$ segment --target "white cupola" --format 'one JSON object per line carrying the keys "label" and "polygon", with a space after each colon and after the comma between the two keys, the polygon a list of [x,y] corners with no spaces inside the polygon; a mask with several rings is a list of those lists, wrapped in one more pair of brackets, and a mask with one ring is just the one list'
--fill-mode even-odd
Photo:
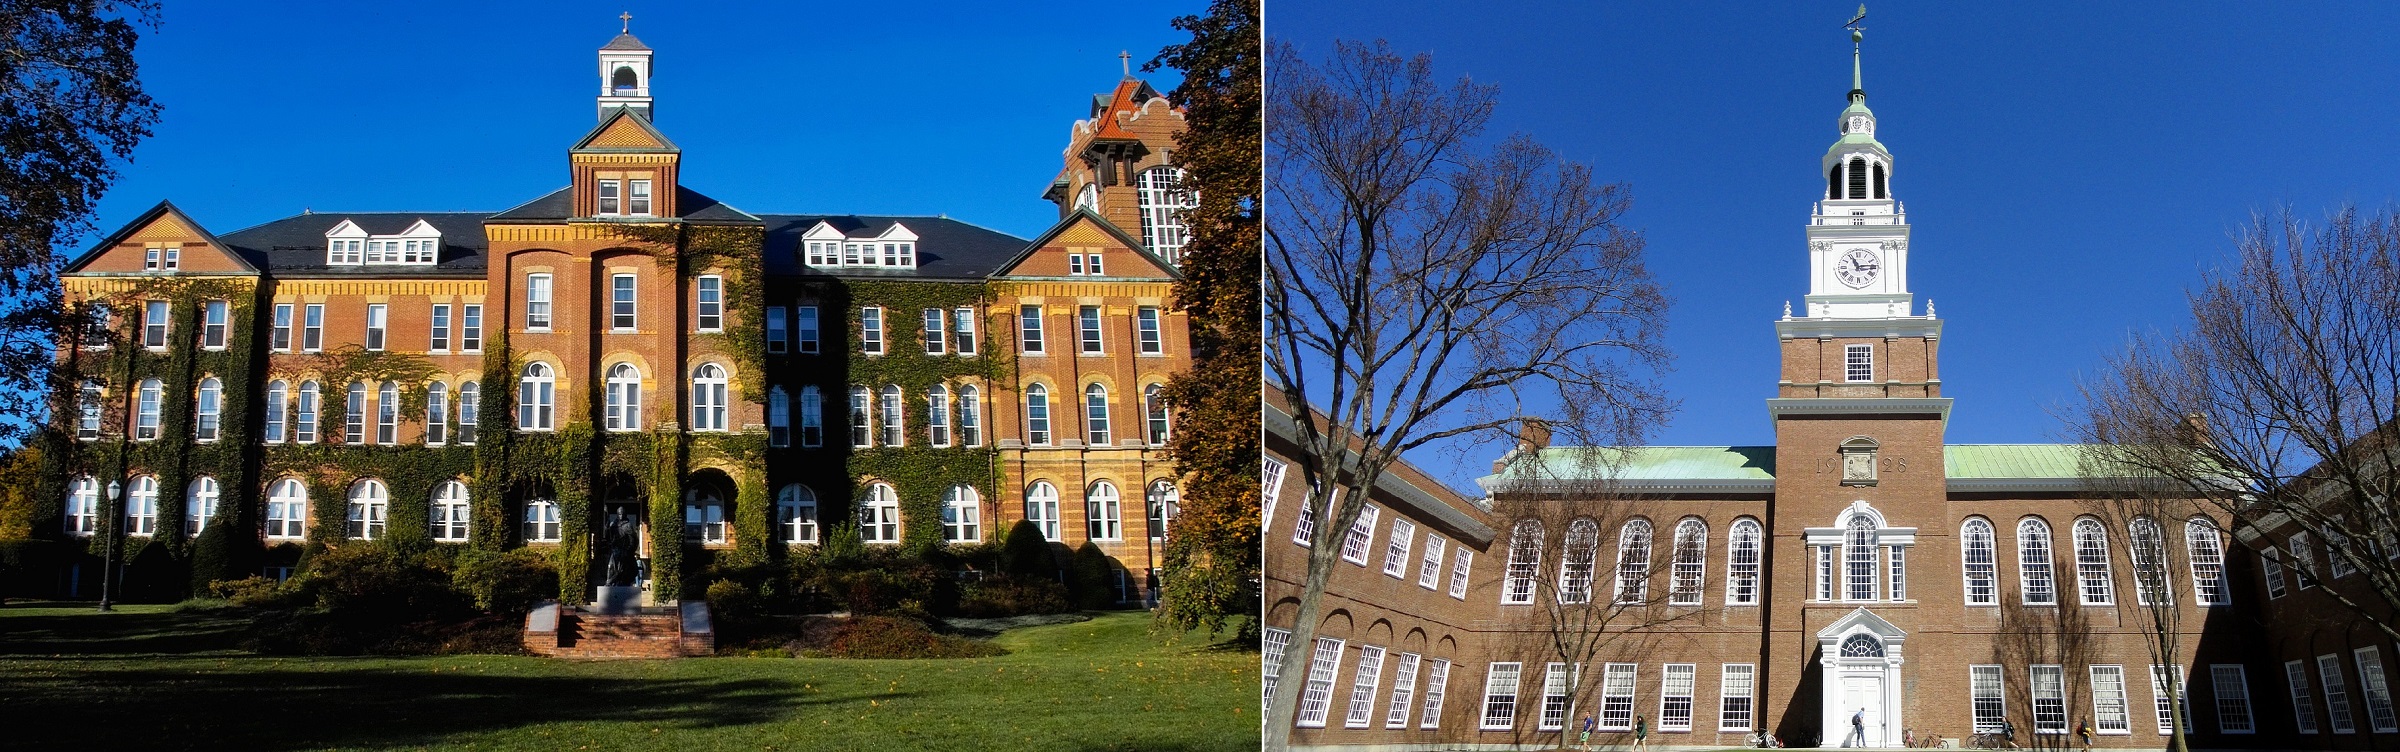
{"label": "white cupola", "polygon": [[1815,206],[1807,231],[1811,277],[1803,318],[1867,319],[1913,317],[1913,298],[1907,284],[1909,231],[1903,206],[1889,190],[1895,158],[1876,137],[1877,118],[1867,105],[1860,60],[1861,31],[1853,29],[1853,86],[1836,123],[1838,138],[1820,160],[1827,188]]}
{"label": "white cupola", "polygon": [[629,33],[630,13],[619,16],[624,23],[621,34],[599,49],[598,57],[601,92],[598,98],[598,117],[605,121],[613,109],[626,108],[648,120],[652,117],[652,99],[650,90],[653,51]]}

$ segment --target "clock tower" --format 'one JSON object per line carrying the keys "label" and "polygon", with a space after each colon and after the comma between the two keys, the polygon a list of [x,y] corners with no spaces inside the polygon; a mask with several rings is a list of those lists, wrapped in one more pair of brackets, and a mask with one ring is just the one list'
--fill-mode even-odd
{"label": "clock tower", "polygon": [[1867,105],[1854,46],[1853,87],[1847,95],[1848,104],[1837,120],[1838,139],[1820,160],[1827,190],[1815,206],[1806,234],[1810,250],[1811,274],[1805,317],[1845,319],[1903,317],[1913,314],[1913,301],[1907,285],[1909,234],[1905,211],[1889,190],[1895,158],[1876,138],[1877,119]]}

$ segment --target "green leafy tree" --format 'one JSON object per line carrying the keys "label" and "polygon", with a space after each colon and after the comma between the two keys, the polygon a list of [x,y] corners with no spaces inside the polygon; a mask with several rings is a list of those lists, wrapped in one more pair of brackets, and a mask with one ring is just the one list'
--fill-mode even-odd
{"label": "green leafy tree", "polygon": [[1179,17],[1173,25],[1192,34],[1192,42],[1167,48],[1150,68],[1163,64],[1183,71],[1184,81],[1169,97],[1186,111],[1186,130],[1178,136],[1176,157],[1199,201],[1183,217],[1192,234],[1181,259],[1184,278],[1175,285],[1176,304],[1189,313],[1194,367],[1173,377],[1165,394],[1178,416],[1168,449],[1182,478],[1180,508],[1166,543],[1159,622],[1174,632],[1204,627],[1212,635],[1231,626],[1248,640],[1257,634],[1261,489],[1259,482],[1260,265],[1261,127],[1260,4],[1257,0],[1216,0],[1207,15]]}

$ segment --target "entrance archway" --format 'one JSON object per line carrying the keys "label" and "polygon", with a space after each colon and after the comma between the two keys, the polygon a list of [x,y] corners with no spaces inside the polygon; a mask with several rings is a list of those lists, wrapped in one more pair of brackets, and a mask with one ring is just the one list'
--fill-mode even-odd
{"label": "entrance archway", "polygon": [[1817,632],[1821,671],[1821,719],[1819,747],[1903,747],[1900,730],[1906,727],[1902,717],[1901,684],[1902,648],[1906,636],[1899,628],[1861,607]]}

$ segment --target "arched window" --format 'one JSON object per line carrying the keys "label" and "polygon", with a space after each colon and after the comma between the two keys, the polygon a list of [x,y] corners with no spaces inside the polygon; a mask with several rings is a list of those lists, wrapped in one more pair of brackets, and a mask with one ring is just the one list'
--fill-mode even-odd
{"label": "arched window", "polygon": [[1865,634],[1854,634],[1844,640],[1839,649],[1840,658],[1858,658],[1881,657],[1885,655],[1883,644],[1873,636]]}
{"label": "arched window", "polygon": [[1147,525],[1147,536],[1154,540],[1164,540],[1174,519],[1179,513],[1179,492],[1172,482],[1162,479],[1150,484],[1146,493]]}
{"label": "arched window", "polygon": [[1853,513],[1846,524],[1843,556],[1844,566],[1844,599],[1855,601],[1871,601],[1876,599],[1879,553],[1877,549],[1877,532],[1875,523],[1867,514]]}
{"label": "arched window", "polygon": [[777,447],[790,446],[790,401],[787,393],[780,385],[770,389],[768,403],[768,424],[770,445]]}
{"label": "arched window", "polygon": [[99,512],[99,485],[95,479],[89,476],[79,476],[72,481],[65,511],[65,532],[73,536],[86,537],[96,534]]}
{"label": "arched window", "polygon": [[[262,439],[264,443],[282,443],[287,440],[287,427],[290,392],[288,383],[279,379],[269,383],[266,393],[264,429]],[[97,415],[92,413],[86,422],[97,427]]]}
{"label": "arched window", "polygon": [[544,363],[536,362],[528,364],[522,373],[518,398],[518,429],[530,431],[553,431],[555,391],[555,380],[551,367]]}
{"label": "arched window", "polygon": [[888,484],[876,483],[869,486],[862,512],[860,531],[862,541],[869,543],[899,543],[901,531],[900,526],[899,503],[895,489]]}
{"label": "arched window", "polygon": [[373,540],[383,537],[388,513],[388,490],[380,480],[366,479],[353,484],[348,495],[347,537],[354,539]]}
{"label": "arched window", "polygon": [[448,388],[444,382],[436,381],[427,386],[427,395],[424,443],[431,445],[439,445],[447,442],[448,434]]}
{"label": "arched window", "polygon": [[945,541],[955,543],[972,543],[981,541],[980,514],[980,496],[973,488],[962,484],[952,486],[944,492],[942,514]]}
{"label": "arched window", "polygon": [[295,478],[286,478],[278,481],[271,487],[267,502],[265,522],[268,539],[299,539],[305,536],[308,500],[305,484]]}
{"label": "arched window", "polygon": [[969,447],[978,447],[982,445],[980,430],[980,409],[978,399],[978,390],[972,385],[960,385],[958,392],[958,429],[960,444]]}
{"label": "arched window", "polygon": [[296,441],[300,443],[313,443],[317,440],[318,414],[320,399],[320,388],[317,382],[312,380],[302,382],[299,392],[294,432]]}
{"label": "arched window", "polygon": [[2187,522],[2186,538],[2189,563],[2194,583],[2196,603],[2200,605],[2230,605],[2230,590],[2224,574],[2224,559],[2220,532],[2210,520],[2195,517]]}
{"label": "arched window", "polygon": [[2165,544],[2162,531],[2156,522],[2146,517],[2138,517],[2129,524],[2130,558],[2132,562],[2136,584],[2137,603],[2144,606],[2168,603],[2171,596],[2171,580],[2165,566]]}
{"label": "arched window", "polygon": [[727,430],[728,394],[726,371],[718,365],[711,363],[698,366],[693,372],[692,393],[693,431],[723,432]]}
{"label": "arched window", "polygon": [[1192,196],[1181,188],[1182,170],[1171,166],[1159,166],[1142,171],[1138,176],[1137,195],[1144,241],[1151,251],[1172,264],[1178,262],[1181,248],[1187,241],[1188,235],[1180,215],[1181,211],[1192,206]]}
{"label": "arched window", "polygon": [[887,385],[881,389],[877,416],[880,420],[881,439],[884,446],[896,447],[905,445],[905,419],[903,403],[903,391],[896,385]]}
{"label": "arched window", "polygon": [[1036,446],[1047,446],[1051,444],[1051,431],[1047,390],[1042,384],[1029,384],[1025,389],[1026,415],[1028,430],[1028,444]]}
{"label": "arched window", "polygon": [[785,542],[796,544],[804,543],[813,544],[818,542],[817,499],[813,491],[804,484],[787,484],[779,491],[777,499],[777,529]]}
{"label": "arched window", "polygon": [[1597,523],[1587,518],[1578,518],[1570,522],[1563,542],[1557,599],[1560,604],[1576,604],[1589,602],[1597,555]]}
{"label": "arched window", "polygon": [[1849,161],[1847,178],[1848,186],[1848,199],[1865,199],[1869,197],[1868,186],[1868,173],[1866,159],[1855,157]]}
{"label": "arched window", "polygon": [[1887,199],[1885,166],[1879,162],[1872,165],[1873,195],[1875,199]]}
{"label": "arched window", "polygon": [[611,87],[614,94],[621,96],[632,96],[637,92],[639,85],[637,75],[633,68],[629,66],[620,66],[615,69],[611,78]]}
{"label": "arched window", "polygon": [[458,442],[463,445],[475,445],[479,418],[479,383],[472,381],[461,384],[459,392],[459,409]]}
{"label": "arched window", "polygon": [[948,390],[942,385],[935,384],[929,388],[927,399],[928,406],[927,421],[931,446],[940,447],[951,446],[950,423],[949,417],[950,409]]}
{"label": "arched window", "polygon": [[641,431],[641,377],[638,368],[629,363],[619,363],[610,367],[606,375],[605,390],[604,429],[611,431]]}
{"label": "arched window", "polygon": [[136,477],[128,490],[126,509],[127,535],[149,536],[155,534],[158,512],[159,481],[153,476],[145,475]]}
{"label": "arched window", "polygon": [[1620,533],[1615,599],[1616,603],[1640,603],[1646,601],[1650,570],[1652,535],[1652,525],[1646,520],[1635,519],[1625,524]]}
{"label": "arched window", "polygon": [[1998,605],[1997,597],[1994,530],[1988,521],[1980,518],[1971,518],[1962,525],[1962,569],[1965,582],[1964,591],[1966,605]]}
{"label": "arched window", "polygon": [[400,398],[397,383],[393,381],[383,381],[378,390],[377,403],[377,444],[390,445],[397,443],[397,430]]}
{"label": "arched window", "polygon": [[2073,528],[2080,596],[2083,605],[2103,606],[2113,604],[2113,580],[2110,569],[2110,558],[2105,528],[2097,519],[2087,517],[2076,521]]}
{"label": "arched window", "polygon": [[344,444],[365,444],[366,408],[368,390],[364,382],[354,382],[347,388],[344,415]]}
{"label": "arched window", "polygon": [[1502,604],[1529,604],[1534,602],[1535,579],[1538,575],[1545,536],[1543,526],[1536,520],[1522,520],[1512,530],[1509,547],[1509,557],[1501,600]]}
{"label": "arched window", "polygon": [[1166,444],[1169,436],[1170,424],[1167,409],[1163,396],[1163,387],[1155,383],[1145,387],[1143,394],[1144,407],[1147,419],[1147,442],[1154,446]]}
{"label": "arched window", "polygon": [[213,376],[202,380],[199,385],[196,404],[194,429],[196,442],[213,442],[218,439],[220,431],[220,416],[223,390],[221,381]]}
{"label": "arched window", "polygon": [[2052,553],[2050,531],[2046,523],[2039,518],[2030,517],[2021,521],[2017,531],[2020,571],[2021,593],[2024,605],[2054,605],[2056,601],[2055,586],[2052,575]]}
{"label": "arched window", "polygon": [[465,484],[452,479],[437,486],[429,510],[429,532],[432,539],[441,542],[463,542],[468,539],[469,525],[469,492]]}
{"label": "arched window", "polygon": [[726,512],[723,497],[713,488],[703,487],[687,493],[684,511],[685,515],[684,539],[708,545],[726,543]]}
{"label": "arched window", "polygon": [[1113,441],[1109,421],[1107,389],[1103,386],[1094,382],[1085,388],[1085,405],[1088,433],[1087,440],[1090,445],[1096,447],[1109,446]]}
{"label": "arched window", "polygon": [[1762,528],[1756,520],[1743,517],[1734,523],[1729,538],[1727,595],[1727,605],[1758,605],[1760,594],[1759,585],[1761,558]]}
{"label": "arched window", "polygon": [[849,419],[852,447],[857,448],[868,448],[873,446],[869,407],[871,400],[870,390],[863,386],[853,386],[850,391]]}
{"label": "arched window", "polygon": [[142,441],[155,440],[159,437],[161,415],[162,381],[154,378],[141,381],[138,388],[138,400],[135,439]]}
{"label": "arched window", "polygon": [[1097,481],[1088,488],[1086,504],[1088,538],[1092,540],[1113,541],[1121,539],[1121,506],[1117,488],[1109,481]]}
{"label": "arched window", "polygon": [[217,513],[221,494],[219,484],[213,477],[202,475],[188,485],[185,509],[185,532],[188,537],[197,537],[207,526]]}
{"label": "arched window", "polygon": [[816,385],[806,385],[801,389],[801,444],[805,447],[818,447],[822,445],[823,421],[823,411],[821,391]]}
{"label": "arched window", "polygon": [[525,503],[522,535],[527,543],[554,543],[561,540],[560,514],[558,505],[554,501],[543,499],[534,499]]}
{"label": "arched window", "polygon": [[1037,481],[1026,490],[1025,501],[1026,519],[1040,529],[1046,541],[1060,541],[1060,522],[1059,493],[1053,485],[1046,481]]}
{"label": "arched window", "polygon": [[1075,204],[1076,208],[1096,210],[1099,194],[1097,183],[1087,183],[1078,191]]}
{"label": "arched window", "polygon": [[1673,558],[1671,572],[1670,605],[1696,605],[1700,603],[1704,578],[1707,532],[1705,523],[1696,518],[1686,518],[1677,524],[1674,541]]}
{"label": "arched window", "polygon": [[1828,170],[1828,189],[1825,198],[1832,199],[1839,199],[1843,198],[1841,175],[1842,165],[1837,164]]}

